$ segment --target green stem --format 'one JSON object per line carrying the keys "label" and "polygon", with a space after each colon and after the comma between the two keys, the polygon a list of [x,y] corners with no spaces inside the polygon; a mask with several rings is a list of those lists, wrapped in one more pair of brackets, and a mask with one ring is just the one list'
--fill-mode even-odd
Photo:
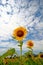
{"label": "green stem", "polygon": [[20,65],[22,65],[22,45],[20,48]]}
{"label": "green stem", "polygon": [[22,61],[22,45],[20,48],[20,57]]}
{"label": "green stem", "polygon": [[20,65],[22,65],[22,50],[23,42],[20,42],[21,46],[20,47]]}
{"label": "green stem", "polygon": [[20,48],[20,65],[22,65],[22,51],[23,41],[19,41],[20,44],[18,45]]}
{"label": "green stem", "polygon": [[32,53],[33,55],[33,49],[31,49]]}
{"label": "green stem", "polygon": [[22,58],[22,46],[21,45],[20,50],[21,54],[20,52],[21,56]]}
{"label": "green stem", "polygon": [[33,54],[33,50],[34,49],[30,48],[30,53]]}

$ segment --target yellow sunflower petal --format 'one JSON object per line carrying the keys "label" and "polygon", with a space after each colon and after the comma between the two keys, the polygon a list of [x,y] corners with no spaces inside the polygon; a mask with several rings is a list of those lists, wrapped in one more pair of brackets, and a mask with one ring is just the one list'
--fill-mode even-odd
{"label": "yellow sunflower petal", "polygon": [[27,42],[27,46],[28,48],[32,48],[34,45],[33,41],[32,40],[28,40]]}
{"label": "yellow sunflower petal", "polygon": [[15,39],[19,41],[23,40],[24,37],[26,37],[27,31],[24,27],[20,27],[16,28],[13,32],[13,37],[17,38]]}

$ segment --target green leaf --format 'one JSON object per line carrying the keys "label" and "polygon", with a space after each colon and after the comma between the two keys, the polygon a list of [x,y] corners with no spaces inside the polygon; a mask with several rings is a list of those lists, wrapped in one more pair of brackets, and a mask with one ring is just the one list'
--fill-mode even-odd
{"label": "green leaf", "polygon": [[17,45],[20,47],[21,47],[21,45]]}
{"label": "green leaf", "polygon": [[22,46],[23,45],[23,41],[17,41],[21,44],[17,46]]}
{"label": "green leaf", "polygon": [[15,39],[17,38],[12,36],[13,39]]}

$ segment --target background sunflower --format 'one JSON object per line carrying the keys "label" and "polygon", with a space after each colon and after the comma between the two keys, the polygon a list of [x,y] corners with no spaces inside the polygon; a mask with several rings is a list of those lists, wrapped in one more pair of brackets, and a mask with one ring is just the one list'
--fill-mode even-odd
{"label": "background sunflower", "polygon": [[43,58],[43,54],[39,54],[38,56],[39,58]]}
{"label": "background sunflower", "polygon": [[28,40],[27,42],[27,46],[28,48],[32,48],[34,45],[33,41],[32,40]]}

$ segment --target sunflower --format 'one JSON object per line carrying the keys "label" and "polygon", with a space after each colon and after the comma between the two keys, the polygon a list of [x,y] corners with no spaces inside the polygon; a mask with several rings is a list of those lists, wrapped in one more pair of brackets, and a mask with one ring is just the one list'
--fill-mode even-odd
{"label": "sunflower", "polygon": [[13,32],[13,37],[17,39],[16,40],[20,41],[23,40],[24,37],[26,37],[27,31],[24,27],[20,27],[16,28]]}
{"label": "sunflower", "polygon": [[39,58],[43,58],[43,54],[39,54],[39,56],[38,54]]}
{"label": "sunflower", "polygon": [[28,48],[32,48],[34,45],[33,41],[32,40],[28,40],[27,42],[27,46]]}

